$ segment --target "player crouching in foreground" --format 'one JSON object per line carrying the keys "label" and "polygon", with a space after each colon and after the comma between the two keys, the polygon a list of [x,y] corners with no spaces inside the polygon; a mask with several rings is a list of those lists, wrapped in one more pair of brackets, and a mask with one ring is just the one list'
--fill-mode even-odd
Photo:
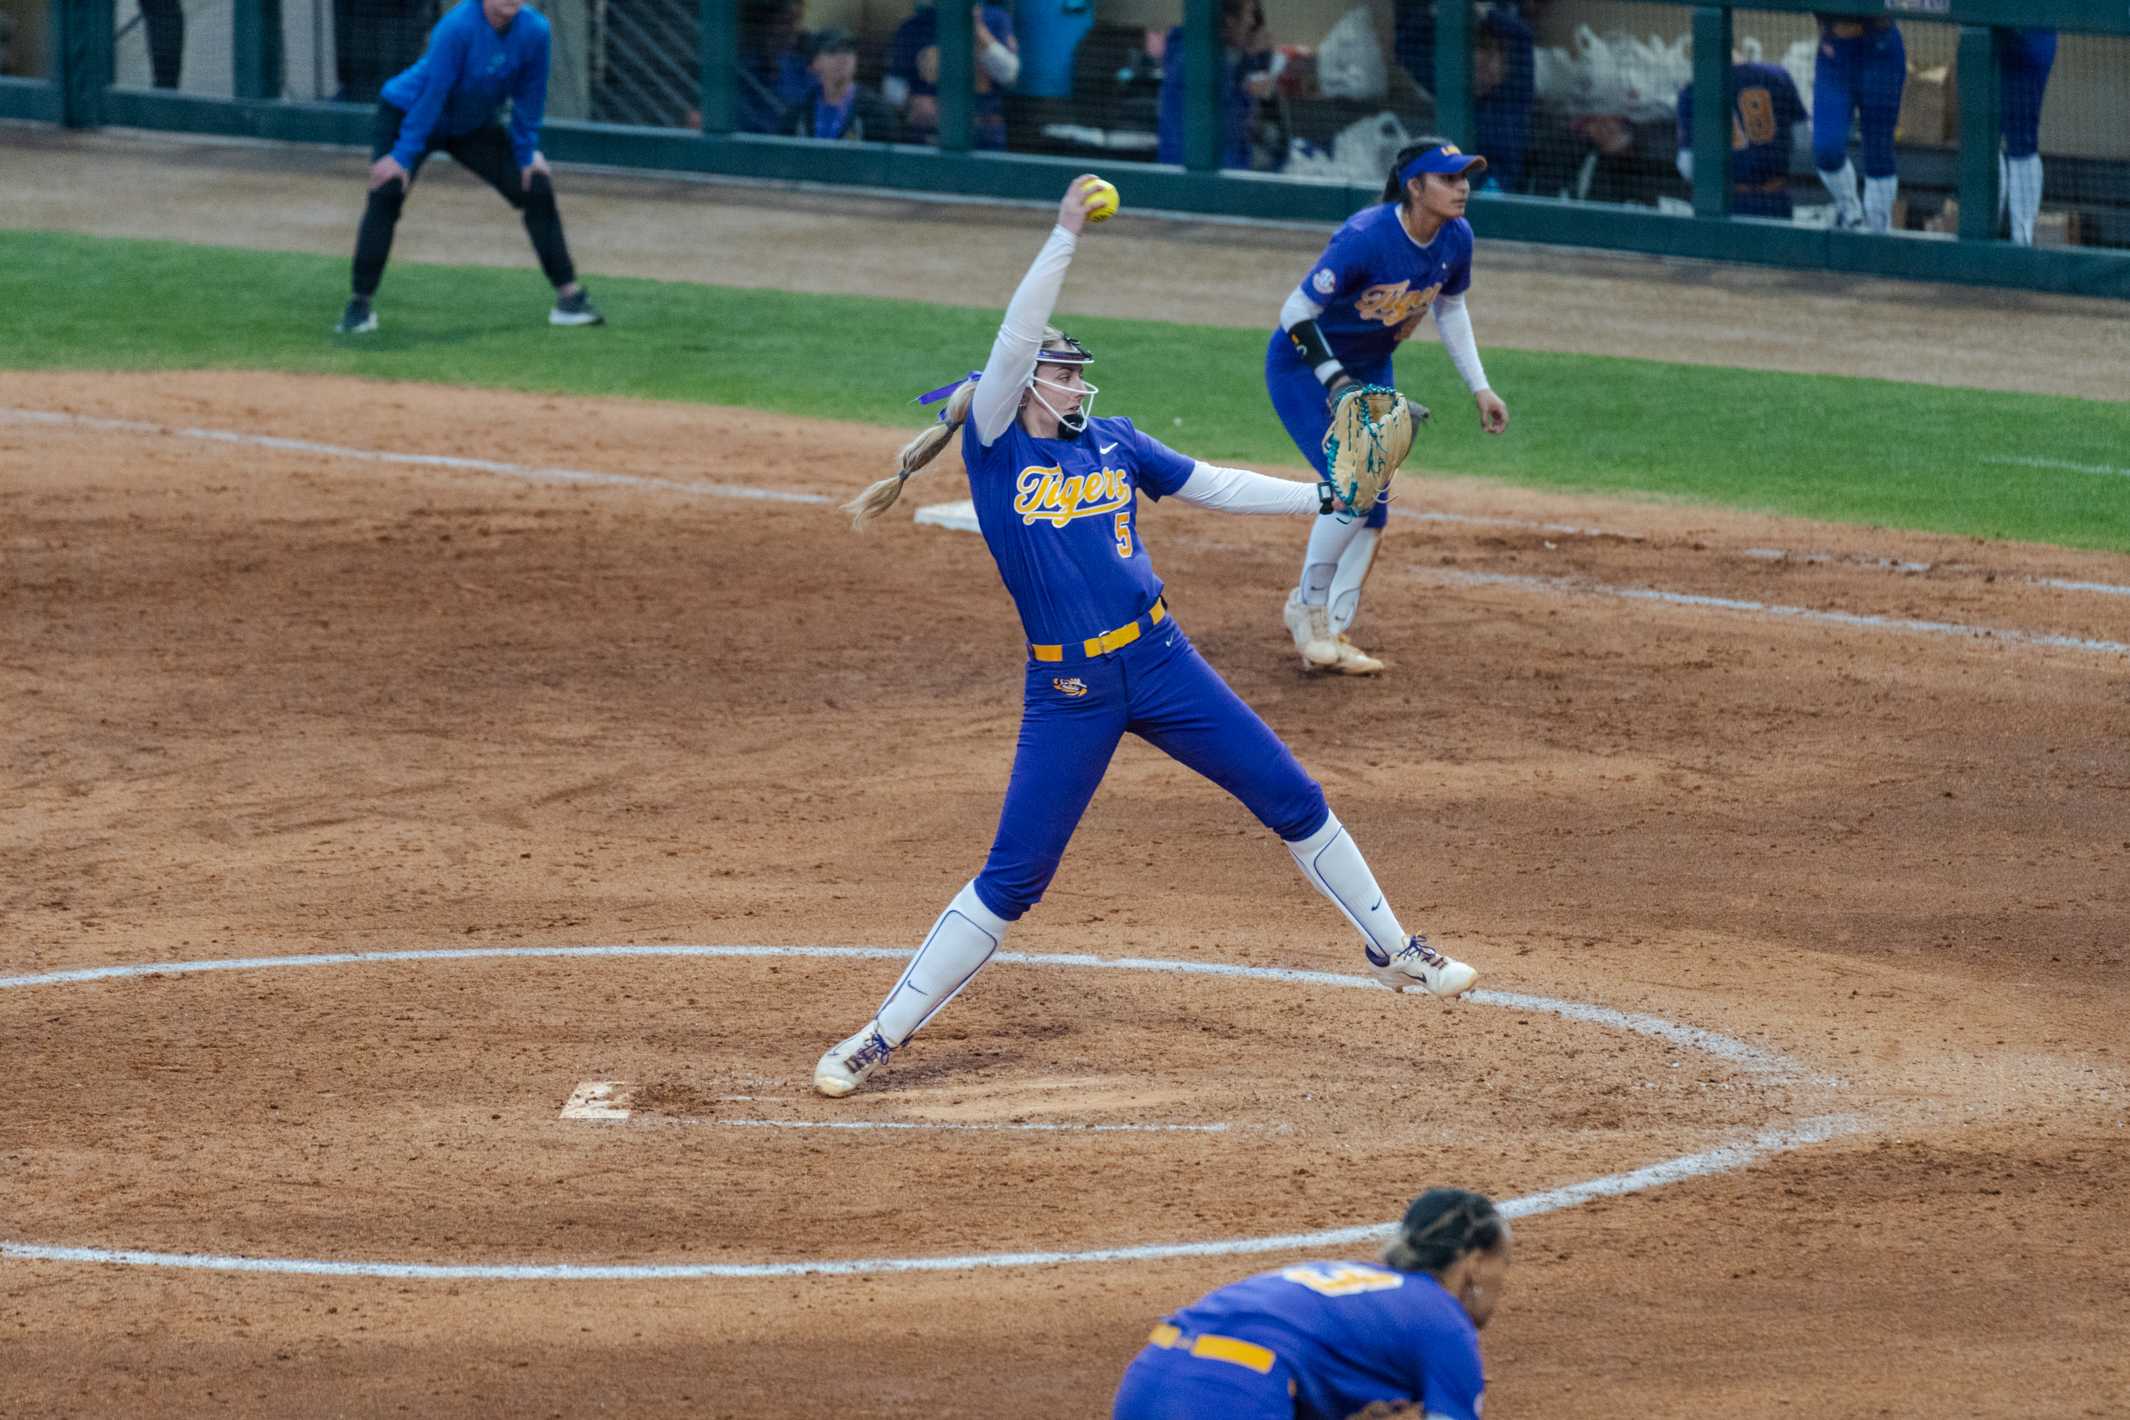
{"label": "player crouching in foreground", "polygon": [[1472,988],[1478,973],[1405,933],[1354,842],[1287,747],[1201,657],[1170,614],[1134,522],[1139,492],[1237,513],[1356,516],[1374,503],[1392,468],[1372,487],[1341,490],[1210,465],[1170,450],[1123,418],[1093,418],[1088,350],[1047,325],[1090,207],[1107,193],[1077,178],[1060,204],[1057,224],[1012,298],[981,376],[950,386],[943,419],[904,447],[900,472],[871,486],[848,506],[859,527],[892,505],[906,479],[933,458],[958,430],[978,522],[1028,636],[1023,723],[995,842],[983,870],[948,905],[872,1020],[820,1058],[814,1085],[831,1098],[850,1094],[959,992],[996,952],[1009,925],[1040,900],[1125,731],[1133,732],[1228,790],[1285,841],[1305,876],[1361,930],[1370,967],[1385,985],[1453,998]]}
{"label": "player crouching in foreground", "polygon": [[1217,1290],[1164,1319],[1124,1374],[1114,1403],[1113,1420],[1341,1420],[1365,1414],[1424,1414],[1428,1420],[1480,1420],[1484,1379],[1478,1336],[1501,1299],[1511,1258],[1510,1227],[1488,1198],[1465,1190],[1434,1187],[1413,1200],[1380,1264],[1313,1262],[1268,1272]]}

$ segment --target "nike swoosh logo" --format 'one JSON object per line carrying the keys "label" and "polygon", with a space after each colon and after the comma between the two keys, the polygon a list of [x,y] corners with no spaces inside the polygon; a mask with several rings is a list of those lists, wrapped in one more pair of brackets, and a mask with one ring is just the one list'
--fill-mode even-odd
{"label": "nike swoosh logo", "polygon": [[1102,445],[1098,450],[1099,454],[1105,456],[1117,446],[1114,442],[1106,445]]}

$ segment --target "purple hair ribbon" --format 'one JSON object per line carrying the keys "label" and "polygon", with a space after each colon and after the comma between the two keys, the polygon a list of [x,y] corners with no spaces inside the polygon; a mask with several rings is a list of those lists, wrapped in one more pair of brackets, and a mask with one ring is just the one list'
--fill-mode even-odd
{"label": "purple hair ribbon", "polygon": [[[968,375],[916,397],[915,401],[921,405],[929,405],[947,398],[964,383],[981,378],[981,371],[971,371]],[[941,410],[939,416],[943,422],[947,416],[945,410]]]}

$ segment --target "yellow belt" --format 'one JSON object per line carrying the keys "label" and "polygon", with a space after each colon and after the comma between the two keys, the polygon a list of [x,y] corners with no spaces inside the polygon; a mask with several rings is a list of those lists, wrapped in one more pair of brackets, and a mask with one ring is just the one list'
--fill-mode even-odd
{"label": "yellow belt", "polygon": [[1217,1360],[1241,1366],[1261,1374],[1269,1374],[1276,1363],[1276,1355],[1271,1349],[1253,1343],[1215,1334],[1201,1334],[1187,1339],[1179,1328],[1166,1322],[1154,1327],[1149,1338],[1150,1343],[1164,1349],[1185,1349],[1194,1357]]}
{"label": "yellow belt", "polygon": [[[1167,617],[1164,599],[1158,598],[1149,612],[1129,623],[1085,640],[1078,645],[1079,652],[1087,658],[1093,658],[1119,649],[1136,641],[1143,632],[1161,624]],[[1029,648],[1031,656],[1038,662],[1059,662],[1063,660],[1066,648],[1063,644],[1031,644]]]}

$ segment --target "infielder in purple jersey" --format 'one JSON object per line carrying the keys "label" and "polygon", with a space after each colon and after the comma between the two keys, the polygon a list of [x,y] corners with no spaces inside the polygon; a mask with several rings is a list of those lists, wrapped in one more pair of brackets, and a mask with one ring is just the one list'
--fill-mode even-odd
{"label": "infielder in purple jersey", "polygon": [[1347,1420],[1377,1405],[1417,1407],[1429,1420],[1480,1420],[1485,1379],[1477,1335],[1501,1300],[1513,1248],[1508,1223],[1486,1197],[1462,1190],[1436,1187],[1413,1200],[1380,1264],[1319,1260],[1268,1272],[1217,1290],[1159,1323],[1120,1381],[1112,1420]]}
{"label": "infielder in purple jersey", "polygon": [[[1444,346],[1473,396],[1483,430],[1494,435],[1506,431],[1510,412],[1491,388],[1480,360],[1465,299],[1471,280],[1473,233],[1464,215],[1473,177],[1486,171],[1486,162],[1438,139],[1424,139],[1398,153],[1380,201],[1344,223],[1283,306],[1266,352],[1265,379],[1272,404],[1296,445],[1321,476],[1329,472],[1323,443],[1338,394],[1352,384],[1392,385],[1392,355],[1432,311]],[[1299,584],[1288,596],[1283,617],[1306,669],[1374,675],[1385,663],[1360,650],[1344,635],[1357,616],[1360,595],[1387,523],[1387,504],[1379,503],[1365,520],[1320,519],[1311,532]]]}
{"label": "infielder in purple jersey", "polygon": [[[345,335],[368,334],[379,327],[372,303],[383,274],[402,209],[424,160],[441,149],[488,183],[518,212],[557,299],[548,320],[559,327],[603,324],[576,275],[561,224],[550,169],[538,146],[550,70],[551,32],[548,20],[521,0],[462,0],[438,21],[422,58],[384,85],[376,113],[368,194],[352,263],[352,293],[336,332]],[[507,131],[499,116],[506,100],[511,107]]]}
{"label": "infielder in purple jersey", "polygon": [[982,373],[935,393],[948,396],[943,419],[904,447],[900,472],[873,485],[848,507],[859,526],[893,504],[903,483],[958,433],[979,526],[1027,635],[1023,724],[996,835],[983,869],[954,896],[870,1021],[820,1057],[814,1086],[830,1098],[849,1095],[961,990],[997,951],[1009,927],[1040,900],[1124,733],[1134,733],[1226,789],[1285,842],[1304,875],[1360,929],[1371,970],[1385,985],[1453,998],[1472,988],[1478,973],[1406,934],[1353,840],[1287,747],[1204,660],[1172,616],[1135,524],[1139,497],[1167,497],[1227,512],[1317,517],[1335,507],[1329,488],[1206,463],[1171,450],[1124,418],[1093,417],[1088,350],[1048,324],[1086,220],[1084,177],[1062,199],[1056,225],[1011,300]]}

